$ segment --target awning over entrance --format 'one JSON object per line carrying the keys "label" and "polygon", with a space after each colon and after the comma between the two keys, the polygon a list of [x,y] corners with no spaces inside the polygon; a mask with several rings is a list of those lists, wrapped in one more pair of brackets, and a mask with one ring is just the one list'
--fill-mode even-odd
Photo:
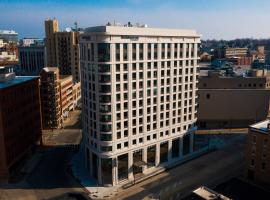
{"label": "awning over entrance", "polygon": [[133,166],[137,167],[141,167],[147,165],[147,163],[143,161],[137,161],[133,163]]}

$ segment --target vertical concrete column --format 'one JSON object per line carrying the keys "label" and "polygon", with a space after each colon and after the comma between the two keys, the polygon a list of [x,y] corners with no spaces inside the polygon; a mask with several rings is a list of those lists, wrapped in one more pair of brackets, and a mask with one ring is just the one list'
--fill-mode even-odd
{"label": "vertical concrete column", "polygon": [[128,155],[128,180],[133,181],[134,180],[133,171],[133,152],[129,152]]}
{"label": "vertical concrete column", "polygon": [[155,165],[158,166],[160,162],[160,143],[157,143],[156,146],[156,154]]}
{"label": "vertical concrete column", "polygon": [[102,158],[98,157],[98,184],[101,185],[102,185],[102,177],[101,164],[101,159]]}
{"label": "vertical concrete column", "polygon": [[118,167],[117,156],[116,158],[112,158],[112,181],[113,185],[117,185],[118,183],[118,177],[117,179],[118,175]]}
{"label": "vertical concrete column", "polygon": [[[143,151],[142,154],[142,159],[146,164],[147,162],[147,147],[145,147],[141,150]],[[143,166],[142,171],[143,169],[143,173],[145,169],[146,171],[147,167],[148,166]]]}
{"label": "vertical concrete column", "polygon": [[168,161],[170,162],[172,159],[172,140],[171,138],[168,142]]}

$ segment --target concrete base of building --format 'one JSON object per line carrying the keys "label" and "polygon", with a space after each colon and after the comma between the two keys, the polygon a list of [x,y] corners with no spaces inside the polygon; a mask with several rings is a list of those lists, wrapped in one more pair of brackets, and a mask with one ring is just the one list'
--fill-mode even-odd
{"label": "concrete base of building", "polygon": [[173,137],[163,141],[146,145],[142,145],[135,149],[130,150],[121,152],[110,157],[95,151],[94,149],[90,149],[88,145],[83,145],[85,156],[85,166],[90,174],[96,181],[100,186],[119,186],[134,182],[146,176],[159,172],[184,161],[189,155],[192,156],[194,152],[193,153],[194,133],[197,127],[193,127],[185,134]]}

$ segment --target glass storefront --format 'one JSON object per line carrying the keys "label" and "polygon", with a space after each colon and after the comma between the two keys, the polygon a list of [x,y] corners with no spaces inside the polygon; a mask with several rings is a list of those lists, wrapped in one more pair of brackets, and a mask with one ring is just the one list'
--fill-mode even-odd
{"label": "glass storefront", "polygon": [[135,164],[141,161],[142,161],[142,149],[138,150],[133,152],[133,174],[137,174],[142,173],[142,167],[140,166],[138,166]]}
{"label": "glass storefront", "polygon": [[161,164],[168,161],[168,142],[164,142],[160,144],[160,164]]}
{"label": "glass storefront", "polygon": [[180,140],[178,137],[176,140],[175,138],[172,142],[172,158],[176,158],[179,157],[180,144]]}
{"label": "glass storefront", "polygon": [[152,145],[154,146],[151,146],[147,148],[147,163],[148,167],[150,167],[155,166],[156,158],[156,145]]}
{"label": "glass storefront", "polygon": [[120,156],[118,156],[118,179],[119,181],[123,180],[128,179],[128,154],[124,154]]}
{"label": "glass storefront", "polygon": [[183,155],[186,155],[190,153],[190,135],[185,135],[183,138]]}
{"label": "glass storefront", "polygon": [[102,177],[102,183],[105,184],[112,184],[112,159],[103,159],[102,157],[101,161],[101,165]]}

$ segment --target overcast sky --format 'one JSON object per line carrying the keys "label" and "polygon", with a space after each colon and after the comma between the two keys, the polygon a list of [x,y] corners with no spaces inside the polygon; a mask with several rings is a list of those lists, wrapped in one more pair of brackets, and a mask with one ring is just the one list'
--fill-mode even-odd
{"label": "overcast sky", "polygon": [[220,39],[251,38],[270,38],[270,0],[0,0],[0,29],[12,29],[18,32],[20,38],[27,37],[44,37],[44,19],[56,17],[59,21],[60,29],[67,27],[73,26],[74,22],[78,21],[79,27],[87,27],[106,24],[109,21],[115,21],[124,24],[128,22],[136,23],[147,24],[151,27],[178,28],[187,29],[196,29],[198,33],[202,34],[202,39]]}

